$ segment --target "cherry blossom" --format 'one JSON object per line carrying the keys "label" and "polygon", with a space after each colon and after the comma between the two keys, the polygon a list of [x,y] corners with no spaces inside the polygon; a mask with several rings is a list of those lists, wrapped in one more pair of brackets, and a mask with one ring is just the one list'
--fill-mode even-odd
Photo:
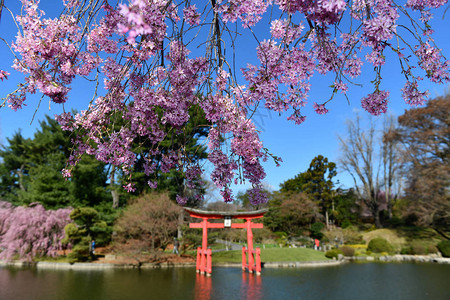
{"label": "cherry blossom", "polygon": [[[67,178],[83,154],[92,155],[97,159],[121,168],[127,180],[123,187],[129,191],[135,190],[132,171],[137,160],[142,157],[149,186],[155,188],[155,172],[176,169],[186,173],[186,187],[193,187],[205,172],[204,166],[194,164],[180,146],[163,151],[160,146],[170,136],[180,134],[190,120],[189,109],[199,106],[208,121],[208,160],[214,167],[209,176],[220,189],[225,201],[233,201],[231,186],[234,182],[251,183],[253,204],[265,202],[261,186],[265,173],[261,163],[272,157],[277,165],[282,159],[270,154],[259,138],[259,134],[251,118],[260,105],[284,116],[297,124],[305,123],[304,107],[310,105],[320,115],[329,111],[324,105],[342,94],[350,98],[353,79],[360,77],[365,64],[374,72],[373,86],[365,87],[368,95],[361,99],[361,106],[371,114],[378,115],[387,111],[389,91],[383,89],[382,72],[388,52],[396,53],[400,63],[399,71],[408,79],[402,90],[405,101],[412,105],[423,104],[428,94],[418,90],[418,82],[424,78],[436,83],[449,83],[449,62],[433,42],[433,31],[429,23],[434,9],[446,4],[447,0],[409,0],[399,3],[389,0],[320,0],[314,1],[292,0],[253,0],[171,1],[163,0],[91,1],[63,0],[64,10],[58,18],[49,18],[39,8],[39,0],[22,0],[22,13],[16,12],[15,20],[19,28],[16,38],[10,45],[17,58],[12,64],[14,69],[26,77],[17,90],[5,96],[4,104],[15,110],[26,106],[28,94],[40,93],[58,105],[70,102],[74,81],[83,78],[95,83],[92,100],[86,109],[76,114],[65,112],[55,117],[64,130],[73,131],[74,150],[63,173]],[[332,80],[325,86],[330,87],[330,98],[308,103],[312,76],[323,76]],[[257,59],[239,66],[235,56],[241,37],[255,37],[256,49],[246,49],[248,55]],[[179,195],[177,202],[187,204],[187,195]],[[8,73],[0,70],[0,80],[7,79]],[[421,17],[412,17],[411,11],[418,11]],[[137,142],[145,146],[137,150],[133,145]]]}
{"label": "cherry blossom", "polygon": [[62,250],[62,245],[61,241],[64,237],[64,227],[71,221],[69,215],[72,210],[71,208],[67,208],[55,210],[45,210],[43,206],[34,202],[27,207],[20,206],[16,208],[9,203],[4,201],[0,201],[0,250],[0,258],[9,260],[16,256],[22,259],[31,260],[33,257],[46,255],[55,256],[58,250]]}
{"label": "cherry blossom", "polygon": [[1,70],[0,71],[0,80],[3,81],[3,79],[8,79],[8,75],[9,75],[11,74],[5,71]]}

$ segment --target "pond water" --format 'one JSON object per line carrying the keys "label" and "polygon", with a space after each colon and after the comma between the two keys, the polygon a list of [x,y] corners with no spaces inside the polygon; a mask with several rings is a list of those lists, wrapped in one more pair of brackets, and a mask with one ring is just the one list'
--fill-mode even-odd
{"label": "pond water", "polygon": [[81,299],[85,300],[164,299],[245,299],[253,300],[266,299],[413,299],[450,299],[450,265],[425,264],[363,263],[353,263],[334,267],[278,269],[263,269],[261,276],[246,273],[237,268],[214,267],[212,278],[196,274],[194,268],[179,268],[140,270],[133,269],[95,270],[52,270],[13,268],[0,268],[0,300],[74,300]]}

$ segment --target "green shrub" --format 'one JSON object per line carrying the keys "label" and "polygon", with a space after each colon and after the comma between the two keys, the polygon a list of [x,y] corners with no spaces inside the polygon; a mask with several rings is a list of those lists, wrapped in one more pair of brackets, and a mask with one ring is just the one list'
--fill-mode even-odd
{"label": "green shrub", "polygon": [[70,264],[79,261],[83,261],[90,260],[94,257],[92,257],[90,251],[89,253],[90,248],[89,245],[91,241],[88,237],[83,237],[77,244],[73,246],[72,250],[67,256],[69,260]]}
{"label": "green shrub", "polygon": [[438,252],[438,251],[437,247],[433,245],[429,245],[427,248],[427,253],[430,254],[434,254]]}
{"label": "green shrub", "polygon": [[423,255],[427,254],[427,250],[425,246],[421,244],[417,243],[413,243],[411,246],[412,254],[417,255]]}
{"label": "green shrub", "polygon": [[408,255],[412,254],[412,250],[410,246],[406,246],[408,247],[402,247],[400,253],[400,254],[404,255]]}
{"label": "green shrub", "polygon": [[368,232],[373,231],[377,229],[375,225],[371,223],[365,223],[360,226],[363,231]]}
{"label": "green shrub", "polygon": [[278,245],[287,246],[288,244],[288,237],[287,233],[283,232],[276,232],[274,233],[276,237],[275,241]]}
{"label": "green shrub", "polygon": [[450,240],[444,240],[446,241],[441,241],[437,246],[438,249],[441,253],[443,257],[450,257]]}
{"label": "green shrub", "polygon": [[355,249],[351,247],[347,246],[343,246],[338,249],[341,250],[344,256],[349,257],[351,257],[355,255]]}
{"label": "green shrub", "polygon": [[350,220],[346,219],[344,219],[341,224],[341,227],[344,229],[350,226],[352,226],[352,222]]}
{"label": "green shrub", "polygon": [[382,238],[373,238],[369,243],[367,249],[368,250],[375,253],[380,253],[385,252],[392,253],[393,251],[393,246],[386,240]]}
{"label": "green shrub", "polygon": [[341,254],[343,255],[343,252],[341,250],[337,249],[331,249],[333,250],[328,250],[325,254],[326,257],[329,258],[334,258],[338,259],[338,255]]}

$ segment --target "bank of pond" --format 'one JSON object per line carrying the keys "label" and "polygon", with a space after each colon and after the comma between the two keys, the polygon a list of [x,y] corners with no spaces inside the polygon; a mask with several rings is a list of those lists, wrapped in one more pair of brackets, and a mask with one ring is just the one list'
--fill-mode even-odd
{"label": "bank of pond", "polygon": [[244,272],[238,267],[215,266],[211,277],[197,274],[194,266],[167,268],[163,265],[137,269],[95,264],[72,264],[83,267],[69,269],[53,268],[44,264],[33,266],[0,266],[0,300],[29,299],[61,300],[94,299],[104,300],[149,299],[334,299],[450,299],[450,264],[425,262],[421,263],[406,262],[398,263],[389,262],[347,263],[342,260],[326,266],[320,261],[322,267],[306,262],[296,265],[286,262],[275,265],[266,264],[261,277]]}

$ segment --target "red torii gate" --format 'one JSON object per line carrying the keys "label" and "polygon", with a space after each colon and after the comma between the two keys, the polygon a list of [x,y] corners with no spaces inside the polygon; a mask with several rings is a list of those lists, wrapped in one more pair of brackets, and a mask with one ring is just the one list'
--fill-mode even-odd
{"label": "red torii gate", "polygon": [[[247,229],[247,243],[248,249],[244,246],[242,250],[242,271],[248,269],[249,272],[254,272],[260,276],[261,272],[260,248],[253,249],[253,239],[252,228],[263,228],[263,223],[252,223],[252,219],[261,218],[269,210],[265,209],[255,211],[241,212],[230,212],[206,211],[190,208],[185,208],[191,217],[203,219],[201,223],[189,223],[190,228],[202,228],[202,247],[197,247],[197,252],[196,271],[202,274],[211,275],[212,270],[211,263],[211,249],[207,249],[207,228],[243,228]],[[209,223],[207,219],[224,219],[224,223]],[[231,223],[232,219],[245,219],[245,223]]]}

